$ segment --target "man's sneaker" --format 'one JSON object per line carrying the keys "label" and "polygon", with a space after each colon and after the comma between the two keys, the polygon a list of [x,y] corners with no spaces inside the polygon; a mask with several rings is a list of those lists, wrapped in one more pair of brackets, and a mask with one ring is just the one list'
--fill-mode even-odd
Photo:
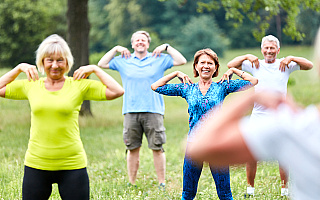
{"label": "man's sneaker", "polygon": [[255,188],[253,187],[247,187],[247,190],[245,195],[244,193],[244,198],[249,198],[254,197],[254,192]]}
{"label": "man's sneaker", "polygon": [[281,197],[288,197],[289,195],[289,193],[288,188],[281,188]]}
{"label": "man's sneaker", "polygon": [[158,187],[160,189],[158,190],[165,191],[165,183],[160,183]]}

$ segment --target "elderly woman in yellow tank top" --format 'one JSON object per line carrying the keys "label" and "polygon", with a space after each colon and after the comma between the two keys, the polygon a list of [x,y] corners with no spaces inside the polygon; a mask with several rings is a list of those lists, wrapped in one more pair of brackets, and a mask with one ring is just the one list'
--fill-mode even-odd
{"label": "elderly woman in yellow tank top", "polygon": [[[51,195],[53,183],[57,183],[60,195],[62,199],[89,199],[89,180],[86,168],[87,163],[86,156],[80,137],[78,118],[81,105],[84,100],[111,100],[120,96],[124,93],[123,88],[110,76],[98,67],[94,65],[83,66],[74,72],[73,77],[68,77],[64,75],[69,72],[73,64],[73,58],[70,49],[64,39],[57,35],[51,35],[44,40],[40,45],[37,51],[36,62],[36,66],[24,63],[18,65],[0,78],[0,96],[9,99],[28,100],[31,108],[31,120],[30,137],[27,151],[25,157],[25,167],[22,190],[22,198],[26,200],[43,199],[48,199]],[[28,80],[14,80],[22,72],[26,73]],[[99,81],[85,79],[93,72],[101,80]],[[43,78],[39,78],[37,69],[41,72],[47,75]]]}

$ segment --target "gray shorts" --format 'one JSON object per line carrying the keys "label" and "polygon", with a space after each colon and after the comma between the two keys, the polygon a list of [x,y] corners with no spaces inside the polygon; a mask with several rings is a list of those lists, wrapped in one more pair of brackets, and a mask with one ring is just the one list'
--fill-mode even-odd
{"label": "gray shorts", "polygon": [[155,150],[163,150],[162,146],[166,141],[165,128],[163,124],[163,115],[155,113],[142,112],[144,113],[128,113],[124,115],[124,119],[123,126],[124,124],[123,135],[123,139],[126,146],[128,150],[132,150],[137,148],[141,146],[142,144],[143,133],[145,133],[146,137],[148,141],[148,148]]}

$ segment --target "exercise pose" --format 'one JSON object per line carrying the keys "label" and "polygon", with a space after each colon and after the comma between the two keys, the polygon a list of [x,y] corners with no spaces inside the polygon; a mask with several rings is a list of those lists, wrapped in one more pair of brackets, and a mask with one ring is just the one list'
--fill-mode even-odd
{"label": "exercise pose", "polygon": [[[310,70],[313,66],[312,62],[304,58],[300,57],[288,56],[286,58],[278,59],[276,58],[280,51],[280,44],[278,39],[271,35],[263,37],[261,44],[261,52],[264,58],[265,59],[260,60],[255,56],[251,54],[247,54],[242,56],[238,56],[228,63],[228,68],[238,68],[250,73],[255,77],[259,79],[259,84],[255,86],[255,91],[258,92],[265,90],[282,93],[281,94],[285,97],[287,93],[287,85],[290,74],[297,70]],[[247,181],[248,185],[245,197],[254,196],[254,181],[256,174],[257,166],[257,162],[248,162],[246,165]],[[255,125],[255,121],[268,115],[269,113],[265,107],[255,102],[251,117],[251,123]],[[286,173],[280,166],[279,169],[282,186],[281,191],[281,196],[288,196],[288,191],[287,184],[288,178]]]}
{"label": "exercise pose", "polygon": [[[174,48],[168,44],[163,44],[154,49],[152,53],[148,52],[151,39],[148,32],[144,31],[136,31],[131,38],[131,45],[135,52],[131,54],[127,48],[120,46],[116,46],[106,53],[101,59],[98,64],[99,67],[115,70],[120,73],[123,85],[126,92],[124,95],[122,112],[124,116],[124,120],[123,139],[128,151],[127,160],[127,166],[129,178],[129,185],[135,185],[139,166],[140,154],[139,154],[142,143],[143,134],[144,132],[148,141],[148,146],[153,152],[154,164],[158,178],[159,188],[164,190],[165,186],[165,174],[166,160],[164,152],[163,145],[166,141],[165,129],[163,124],[164,106],[163,97],[151,90],[150,85],[163,76],[165,71],[171,67],[185,64],[186,60],[182,54]],[[122,55],[114,57],[118,51]],[[168,54],[161,53],[165,50]]]}
{"label": "exercise pose", "polygon": [[[213,82],[212,78],[217,77],[219,72],[220,65],[216,53],[210,49],[203,49],[196,52],[194,56],[193,71],[195,77],[200,77],[199,83],[192,83],[191,79],[185,74],[179,71],[174,72],[165,76],[151,85],[152,89],[161,94],[173,96],[180,96],[186,100],[189,106],[188,110],[189,116],[189,123],[188,144],[193,142],[192,141],[194,129],[202,125],[197,124],[200,119],[205,117],[209,110],[219,107],[228,94],[251,87],[257,84],[258,80],[245,72],[234,68],[227,71],[217,83]],[[194,199],[196,195],[198,183],[202,169],[202,163],[195,163],[189,156],[185,156],[183,170],[183,186],[182,199]],[[230,187],[229,167],[227,166],[218,168],[210,164],[212,175],[215,181],[218,195],[221,200],[233,199]],[[177,77],[183,82],[179,84],[166,84],[175,77]],[[230,78],[234,73],[244,80],[230,80]]]}
{"label": "exercise pose", "polygon": [[[52,184],[57,182],[61,199],[72,200],[89,200],[89,180],[86,168],[87,164],[87,159],[80,136],[78,118],[81,105],[84,100],[111,100],[121,96],[124,92],[123,88],[110,76],[97,66],[93,65],[83,66],[74,72],[73,77],[68,77],[64,75],[71,70],[73,63],[73,58],[70,49],[64,39],[57,35],[51,35],[44,40],[40,45],[37,51],[36,60],[36,66],[24,63],[18,65],[0,78],[0,96],[9,99],[24,100],[28,100],[31,108],[31,120],[30,137],[27,151],[25,157],[25,165],[22,190],[22,200],[49,199],[52,191]],[[101,80],[99,81],[85,79],[93,72]],[[18,75],[23,72],[27,75],[28,80],[15,80]],[[39,78],[38,71],[47,75],[43,78]]]}

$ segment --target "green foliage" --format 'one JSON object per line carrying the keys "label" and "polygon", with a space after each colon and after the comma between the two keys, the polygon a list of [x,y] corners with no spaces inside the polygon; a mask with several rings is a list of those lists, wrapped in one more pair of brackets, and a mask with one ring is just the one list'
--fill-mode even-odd
{"label": "green foliage", "polygon": [[[290,36],[294,39],[300,41],[306,36],[301,32],[297,29],[295,20],[302,9],[310,9],[319,12],[320,10],[320,2],[313,0],[256,0],[241,0],[243,1],[235,0],[230,0],[220,1],[212,0],[212,1],[199,3],[199,9],[202,10],[206,9],[210,11],[214,9],[224,8],[226,12],[225,17],[228,20],[235,20],[235,26],[239,26],[239,24],[242,24],[246,16],[257,24],[257,28],[253,29],[253,34],[257,40],[261,40],[261,39],[265,34],[269,27],[269,20],[271,20],[273,16],[279,15],[282,9],[287,15],[285,18],[286,24],[282,29],[284,33]],[[260,15],[263,11],[264,15]]]}
{"label": "green foliage", "polygon": [[222,57],[225,50],[228,44],[228,40],[224,37],[223,38],[222,32],[217,25],[214,18],[210,16],[206,15],[202,15],[198,17],[192,17],[188,23],[183,26],[179,35],[176,39],[179,49],[182,53],[188,60],[192,60],[195,52],[201,49],[206,48],[210,48],[216,52],[219,57]]}
{"label": "green foliage", "polygon": [[[130,39],[133,32],[140,29],[146,30],[151,34],[152,40],[149,51],[151,51],[157,46],[163,43],[168,43],[180,50],[192,47],[190,51],[201,48],[188,43],[180,42],[179,38],[186,34],[182,31],[191,25],[191,21],[203,15],[210,19],[214,18],[220,36],[228,39],[231,48],[256,47],[260,42],[260,38],[266,34],[272,34],[278,37],[282,44],[312,44],[317,29],[319,25],[319,0],[298,1],[290,0],[240,0],[200,0],[196,1],[176,0],[131,0],[120,1],[114,0],[88,0],[90,26],[90,52],[106,52],[116,45],[123,45],[131,50]],[[0,5],[0,67],[12,67],[21,62],[34,63],[36,48],[44,38],[53,33],[57,33],[66,38],[67,25],[66,20],[67,0],[1,0]],[[291,37],[284,35],[278,29],[284,29],[287,34],[299,33],[304,37],[302,42],[294,41]],[[197,41],[193,39],[194,43],[204,43],[213,48],[217,48],[208,41]],[[276,20],[276,16],[281,19],[280,25]],[[258,38],[258,42],[252,38],[254,34]],[[224,41],[221,48],[224,49]]]}
{"label": "green foliage", "polygon": [[[13,0],[4,0],[0,2],[0,58],[1,66],[14,66],[21,62],[25,62],[34,63],[35,55],[35,51],[42,40],[50,34],[55,33],[63,32],[63,26],[54,20],[58,20],[64,24],[65,20],[61,19],[59,14],[64,9],[63,5],[49,0],[42,1],[34,0],[25,0],[21,1]],[[64,0],[59,0],[58,2],[62,3]]]}
{"label": "green foliage", "polygon": [[302,44],[308,45],[312,45],[317,32],[317,29],[320,25],[320,12],[318,12],[308,9],[302,11],[301,12],[296,19],[298,31],[299,30],[304,33],[306,37],[304,39],[302,42]]}
{"label": "green foliage", "polygon": [[[181,42],[180,36],[185,35],[184,30],[186,26],[191,24],[191,21],[203,15],[209,18],[214,18],[217,26],[221,35],[229,40],[229,47],[233,48],[256,47],[260,42],[262,37],[266,34],[272,34],[276,36],[280,39],[282,44],[301,44],[289,36],[284,35],[280,29],[284,29],[288,33],[293,31],[297,33],[301,31],[301,36],[305,35],[303,44],[311,44],[319,24],[317,9],[318,5],[316,1],[294,2],[282,0],[273,1],[267,0],[244,0],[240,1],[236,0],[219,1],[209,0],[194,1],[174,0],[149,1],[147,0],[135,0],[131,2],[130,7],[127,1],[96,0],[90,0],[89,4],[92,27],[90,37],[91,41],[90,46],[90,52],[105,52],[117,45],[121,45],[130,48],[130,38],[136,27],[149,31],[152,36],[150,51],[156,46],[163,43],[168,43],[180,50],[189,48],[189,44]],[[300,12],[307,8],[307,15]],[[286,27],[293,27],[293,24],[297,29],[289,29]],[[298,16],[294,20],[294,15],[298,11]],[[290,21],[285,21],[289,17]],[[256,40],[252,39],[254,35]]]}
{"label": "green foliage", "polygon": [[255,30],[256,26],[253,22],[249,20],[245,20],[244,23],[236,27],[230,27],[227,35],[230,41],[230,48],[236,49],[240,48],[259,47],[261,41],[258,41],[254,39],[253,40],[252,33],[247,31]]}
{"label": "green foliage", "polygon": [[110,1],[104,0],[93,0],[95,1],[90,0],[88,3],[88,17],[91,25],[89,39],[90,37],[89,44],[89,48],[91,52],[100,52],[108,50],[109,48],[111,49],[113,44],[111,39],[110,38],[110,34],[108,29],[107,18],[107,14],[108,14],[104,9],[105,4],[106,4]]}
{"label": "green foliage", "polygon": [[107,18],[110,35],[111,39],[119,44],[123,44],[125,46],[130,46],[130,36],[128,33],[132,33],[137,30],[145,26],[150,18],[149,16],[144,14],[142,10],[142,6],[137,2],[140,0],[126,0],[122,1],[114,0],[110,0],[110,3],[106,5],[104,9],[108,14]]}

